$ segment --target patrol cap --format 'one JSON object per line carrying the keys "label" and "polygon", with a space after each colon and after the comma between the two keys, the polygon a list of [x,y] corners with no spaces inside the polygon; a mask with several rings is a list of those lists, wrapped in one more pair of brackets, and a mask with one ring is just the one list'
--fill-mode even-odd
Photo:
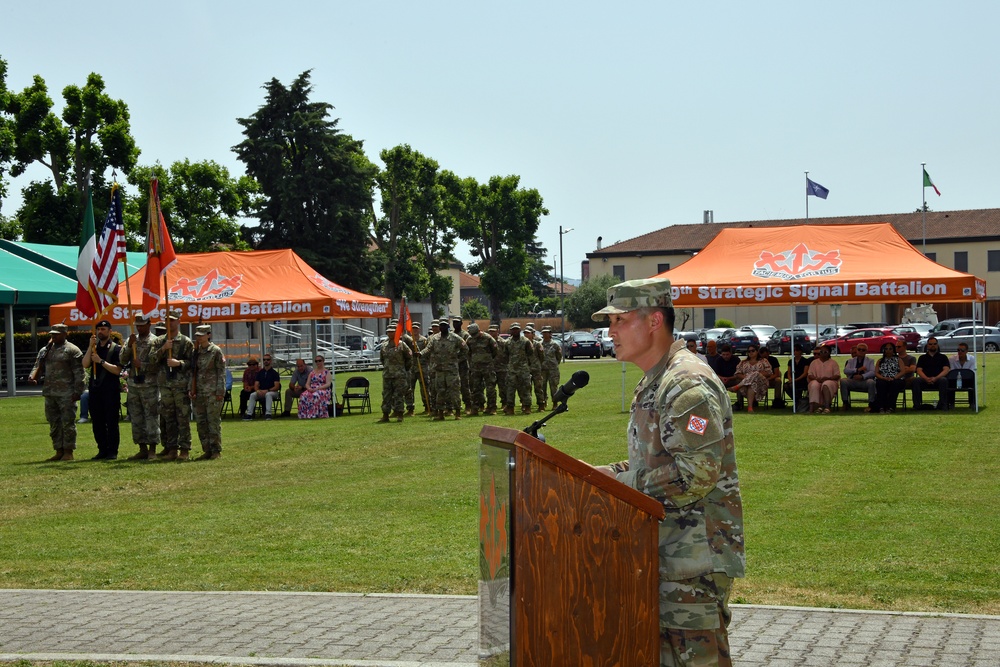
{"label": "patrol cap", "polygon": [[68,327],[66,324],[58,323],[57,324],[51,325],[49,333],[50,335],[55,334],[59,334],[68,335]]}
{"label": "patrol cap", "polygon": [[527,324],[524,330],[524,333],[530,333],[534,334],[535,330],[531,324]]}
{"label": "patrol cap", "polygon": [[420,329],[421,327],[420,323],[416,322],[413,322],[411,325],[412,328],[416,329]]}
{"label": "patrol cap", "polygon": [[488,331],[499,331],[499,326],[496,324],[491,324],[488,329]]}
{"label": "patrol cap", "polygon": [[607,306],[591,315],[594,321],[602,321],[605,316],[630,312],[641,308],[652,307],[672,307],[671,289],[670,280],[662,278],[652,278],[626,281],[613,286],[607,290]]}
{"label": "patrol cap", "polygon": [[102,327],[111,328],[111,324],[109,320],[103,319],[96,324],[96,327]]}
{"label": "patrol cap", "polygon": [[515,329],[519,331],[521,330],[521,327],[519,323],[515,322],[510,325],[509,330],[513,331]]}
{"label": "patrol cap", "polygon": [[467,327],[468,332],[471,334],[475,334],[480,332],[480,328],[478,324],[474,322]]}
{"label": "patrol cap", "polygon": [[389,332],[395,332],[396,330],[396,326],[393,322],[387,327],[386,331]]}
{"label": "patrol cap", "polygon": [[155,325],[154,330],[155,335],[161,335],[166,333],[166,326],[160,322],[159,324]]}
{"label": "patrol cap", "polygon": [[212,328],[210,324],[203,324],[196,327],[195,332],[196,335],[207,335],[211,334]]}
{"label": "patrol cap", "polygon": [[459,316],[453,316],[450,320],[454,323],[460,323],[464,320]]}
{"label": "patrol cap", "polygon": [[168,314],[168,320],[178,320],[181,318],[182,312],[180,309],[171,309]]}
{"label": "patrol cap", "polygon": [[143,314],[139,313],[134,316],[134,323],[137,325],[146,325],[150,324],[150,318],[146,317]]}
{"label": "patrol cap", "polygon": [[551,327],[549,326],[544,326],[541,331],[542,331],[543,335],[545,333],[551,333],[552,331]]}

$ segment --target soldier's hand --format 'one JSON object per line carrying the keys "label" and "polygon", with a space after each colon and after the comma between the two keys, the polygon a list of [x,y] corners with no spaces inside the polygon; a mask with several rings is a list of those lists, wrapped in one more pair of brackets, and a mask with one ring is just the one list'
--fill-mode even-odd
{"label": "soldier's hand", "polygon": [[181,366],[181,361],[177,359],[172,358],[168,358],[166,362],[168,366],[176,368],[177,367]]}
{"label": "soldier's hand", "polygon": [[33,385],[37,384],[37,380],[33,377],[29,377],[28,382]]}
{"label": "soldier's hand", "polygon": [[134,332],[133,334],[131,334],[127,342],[128,346],[134,345],[137,341],[137,336]]}
{"label": "soldier's hand", "polygon": [[166,350],[171,350],[172,348],[173,340],[168,338],[169,339],[166,339],[161,349]]}
{"label": "soldier's hand", "polygon": [[93,349],[95,348],[97,340],[97,338],[96,334],[95,334],[91,336],[90,341],[90,348]]}
{"label": "soldier's hand", "polygon": [[197,395],[196,392],[197,391],[191,390],[189,392],[189,396],[191,399],[195,399]]}

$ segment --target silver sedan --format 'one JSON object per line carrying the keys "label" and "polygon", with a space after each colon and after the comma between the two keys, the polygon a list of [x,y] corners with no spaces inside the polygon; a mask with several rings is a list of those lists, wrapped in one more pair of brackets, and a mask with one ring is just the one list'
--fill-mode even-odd
{"label": "silver sedan", "polygon": [[[984,350],[990,352],[1000,351],[1000,328],[992,327],[975,327],[975,337],[973,333],[973,327],[962,327],[936,336],[940,352],[956,352],[960,343],[965,343],[971,351]],[[921,339],[919,346],[920,351],[926,351],[927,337]]]}

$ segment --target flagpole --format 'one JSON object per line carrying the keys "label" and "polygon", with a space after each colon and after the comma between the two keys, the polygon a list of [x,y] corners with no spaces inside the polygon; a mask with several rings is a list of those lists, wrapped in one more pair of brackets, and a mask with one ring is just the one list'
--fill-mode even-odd
{"label": "flagpole", "polygon": [[921,178],[922,188],[922,205],[921,209],[922,215],[922,229],[923,233],[922,240],[922,252],[926,257],[926,188],[924,174],[926,173],[925,168],[926,163],[922,162],[921,164],[922,170]]}
{"label": "flagpole", "polygon": [[809,208],[808,204],[809,200],[808,175],[809,171],[805,171],[805,175],[807,182],[807,186],[805,196],[805,209],[806,213],[805,218],[807,222],[809,218]]}

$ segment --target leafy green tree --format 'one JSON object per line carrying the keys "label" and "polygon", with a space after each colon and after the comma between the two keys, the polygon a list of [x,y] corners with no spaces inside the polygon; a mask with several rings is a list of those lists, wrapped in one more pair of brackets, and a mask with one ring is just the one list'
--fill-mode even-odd
{"label": "leafy green tree", "polygon": [[596,326],[592,319],[592,314],[607,305],[607,289],[619,282],[613,275],[602,275],[585,281],[570,295],[566,299],[566,317],[575,328],[591,328]]}
{"label": "leafy green tree", "polygon": [[11,176],[20,176],[34,162],[46,167],[52,175],[51,182],[34,182],[22,191],[24,202],[18,214],[27,241],[65,243],[68,238],[78,243],[80,221],[89,180],[95,204],[95,218],[110,199],[109,170],[116,169],[127,175],[135,165],[140,153],[131,134],[128,106],[122,101],[114,99],[105,92],[105,83],[100,75],[91,72],[84,86],[68,85],[63,90],[64,105],[61,116],[56,114],[44,79],[38,74],[21,93],[2,92],[2,111],[7,116],[8,144],[12,139]]}
{"label": "leafy green tree", "polygon": [[16,218],[8,218],[0,214],[0,239],[11,240],[17,240],[20,238],[22,231],[19,222]]}
{"label": "leafy green tree", "polygon": [[211,160],[193,163],[186,159],[172,163],[168,172],[160,165],[135,167],[128,180],[138,191],[128,217],[136,220],[134,232],[144,243],[148,226],[148,202],[150,181],[154,176],[160,181],[158,189],[162,208],[176,251],[185,253],[224,250],[249,250],[249,245],[243,238],[237,216],[249,211],[254,202],[258,184],[249,177],[232,178],[227,168]]}
{"label": "leafy green tree", "polygon": [[525,246],[533,242],[542,216],[549,214],[537,189],[519,189],[519,176],[512,175],[504,177],[493,176],[487,184],[480,185],[472,178],[464,179],[458,199],[462,204],[461,213],[457,220],[458,236],[468,243],[477,260],[469,266],[469,271],[480,276],[482,290],[490,300],[491,320],[500,322],[502,300],[527,282],[530,260]]}
{"label": "leafy green tree", "polygon": [[544,261],[548,252],[534,237],[530,242],[526,243],[525,250],[529,259],[527,284],[538,300],[551,295],[551,289],[548,285],[554,280],[550,266]]}
{"label": "leafy green tree", "polygon": [[0,210],[2,210],[2,204],[7,192],[7,185],[6,174],[12,161],[15,147],[13,119],[9,118],[9,108],[12,96],[6,85],[7,62],[0,56]]}
{"label": "leafy green tree", "polygon": [[489,318],[489,311],[487,307],[477,299],[471,299],[462,304],[461,313],[464,320],[476,320]]}
{"label": "leafy green tree", "polygon": [[257,181],[262,196],[253,207],[252,214],[261,223],[256,227],[245,227],[244,232],[255,249],[291,248],[324,276],[353,289],[369,290],[377,269],[368,251],[368,228],[372,186],[376,168],[364,155],[361,142],[337,129],[338,119],[330,119],[331,104],[311,101],[310,71],[305,71],[287,87],[275,78],[265,84],[265,102],[252,116],[238,119],[245,139],[232,149],[246,166],[246,174]]}

